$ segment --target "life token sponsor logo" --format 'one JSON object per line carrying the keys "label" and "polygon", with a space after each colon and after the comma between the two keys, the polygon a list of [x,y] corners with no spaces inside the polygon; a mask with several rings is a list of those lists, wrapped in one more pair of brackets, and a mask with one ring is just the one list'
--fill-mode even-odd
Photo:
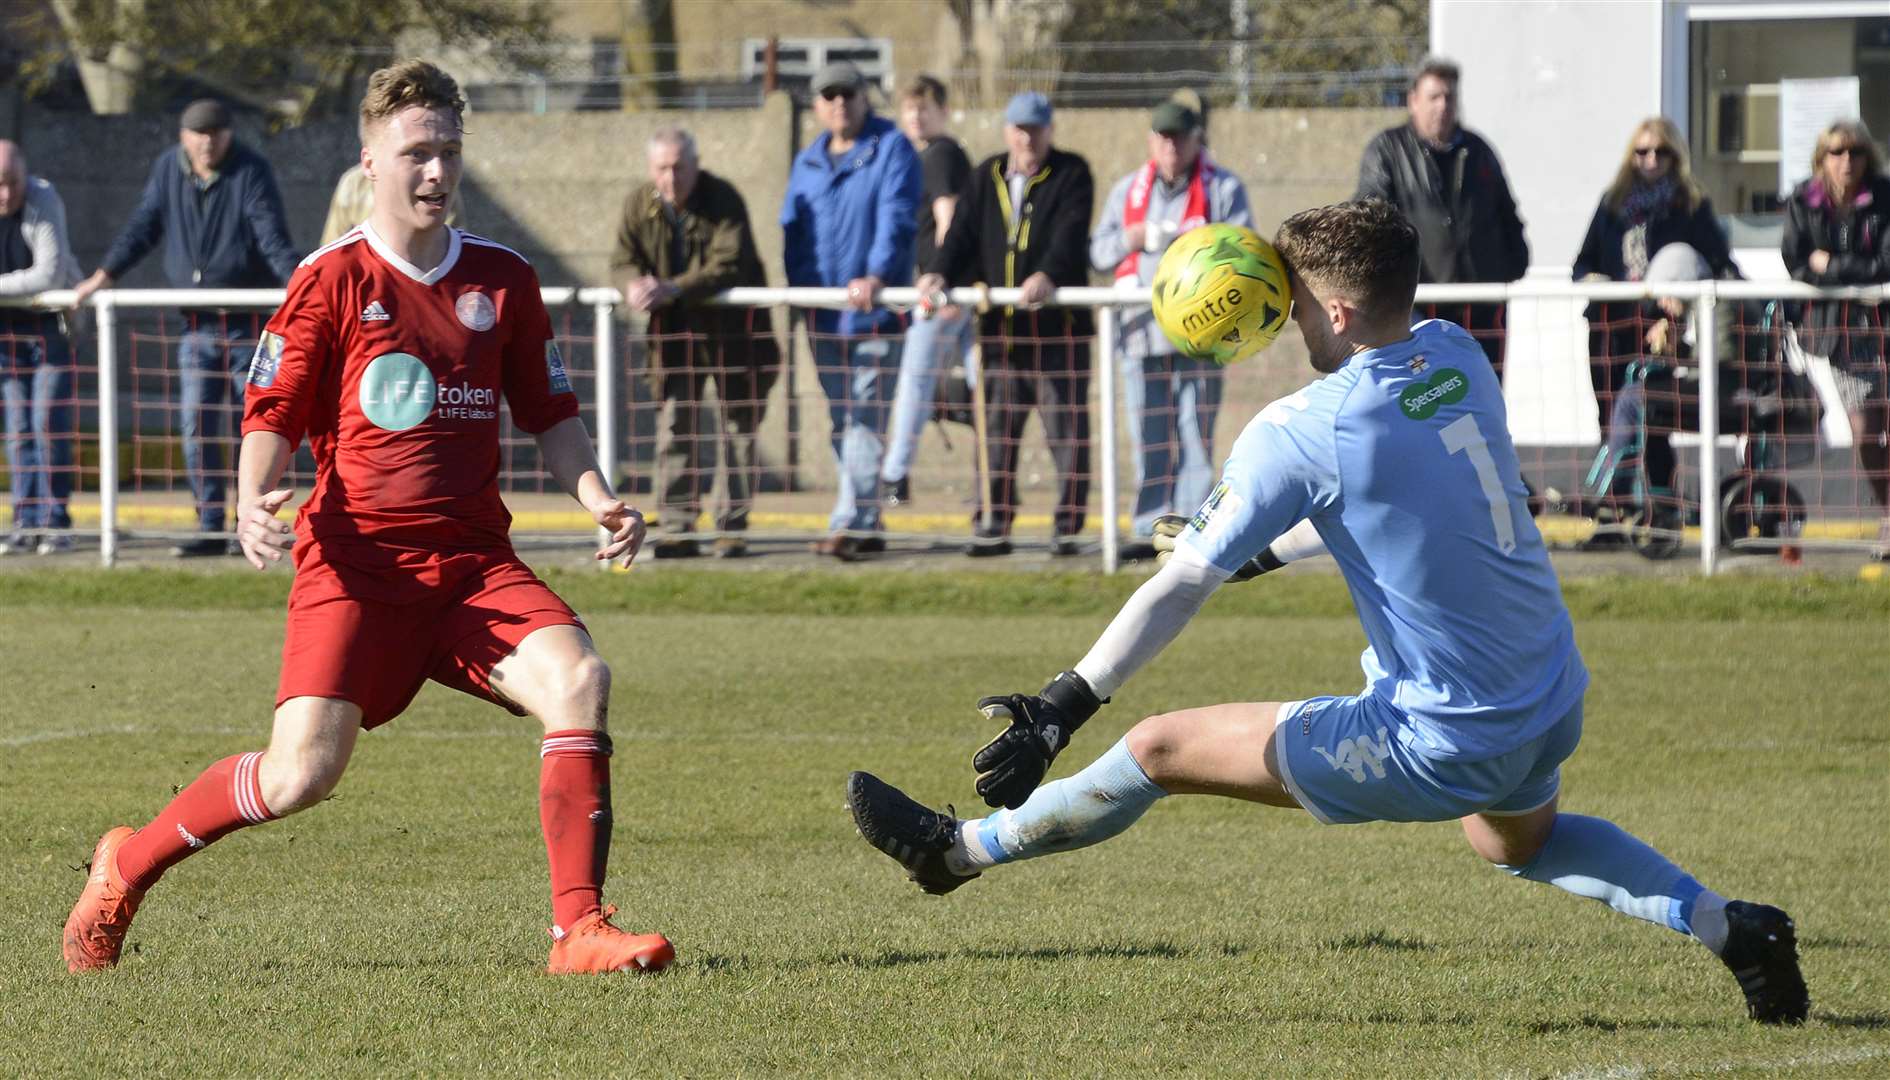
{"label": "life token sponsor logo", "polygon": [[556,341],[546,340],[545,353],[549,388],[552,393],[565,394],[574,393]]}
{"label": "life token sponsor logo", "polygon": [[383,322],[391,320],[391,315],[379,300],[373,300],[362,310],[361,322]]}
{"label": "life token sponsor logo", "polygon": [[250,366],[247,382],[262,389],[272,387],[279,371],[284,343],[282,337],[266,331],[259,338]]}
{"label": "life token sponsor logo", "polygon": [[376,426],[389,431],[405,431],[421,423],[432,409],[437,385],[431,372],[420,359],[410,354],[397,352],[380,355],[371,361],[360,380],[359,401],[363,414]]}
{"label": "life token sponsor logo", "polygon": [[362,412],[376,426],[388,431],[404,431],[416,426],[434,412],[446,420],[483,421],[497,419],[497,394],[493,388],[473,386],[467,383],[440,385],[422,360],[410,354],[395,352],[381,355],[370,362],[360,381],[359,401]]}
{"label": "life token sponsor logo", "polygon": [[496,322],[496,308],[491,298],[483,292],[474,290],[463,293],[459,296],[455,304],[455,312],[462,324],[472,331],[481,332],[491,329]]}
{"label": "life token sponsor logo", "polygon": [[1425,420],[1435,415],[1442,406],[1454,404],[1464,399],[1468,391],[1468,379],[1462,372],[1453,368],[1439,369],[1427,382],[1415,383],[1406,389],[1400,399],[1404,414],[1410,419]]}
{"label": "life token sponsor logo", "polygon": [[1382,762],[1390,756],[1387,727],[1379,726],[1375,740],[1370,736],[1343,739],[1331,752],[1320,746],[1313,747],[1336,771],[1343,771],[1357,783],[1365,783],[1368,767],[1374,779],[1384,779],[1386,775]]}

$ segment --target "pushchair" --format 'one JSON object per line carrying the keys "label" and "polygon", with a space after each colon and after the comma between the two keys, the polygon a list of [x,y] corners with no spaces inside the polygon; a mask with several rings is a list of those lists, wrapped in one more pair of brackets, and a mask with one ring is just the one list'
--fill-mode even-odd
{"label": "pushchair", "polygon": [[[1818,420],[1815,394],[1804,375],[1786,363],[1783,322],[1777,301],[1760,306],[1722,300],[1719,324],[1719,435],[1733,444],[1734,465],[1718,483],[1719,543],[1732,548],[1776,548],[1795,544],[1806,519],[1806,501],[1791,483],[1786,470],[1808,464],[1816,456]],[[1688,474],[1678,469],[1672,435],[1698,431],[1699,371],[1689,355],[1642,354],[1629,364],[1624,384],[1615,396],[1609,433],[1584,479],[1583,500],[1600,533],[1623,533],[1635,551],[1648,559],[1667,559],[1680,552],[1686,524],[1698,521],[1699,492],[1675,488]]]}

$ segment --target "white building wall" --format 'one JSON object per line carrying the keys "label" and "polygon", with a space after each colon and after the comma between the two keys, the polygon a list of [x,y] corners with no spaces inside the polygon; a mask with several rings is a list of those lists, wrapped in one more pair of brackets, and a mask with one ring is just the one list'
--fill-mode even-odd
{"label": "white building wall", "polygon": [[1663,46],[1669,22],[1660,0],[1515,0],[1432,0],[1430,48],[1462,65],[1461,121],[1491,142],[1502,159],[1527,228],[1535,273],[1562,277],[1574,260],[1599,196],[1618,166],[1635,122],[1662,111]]}

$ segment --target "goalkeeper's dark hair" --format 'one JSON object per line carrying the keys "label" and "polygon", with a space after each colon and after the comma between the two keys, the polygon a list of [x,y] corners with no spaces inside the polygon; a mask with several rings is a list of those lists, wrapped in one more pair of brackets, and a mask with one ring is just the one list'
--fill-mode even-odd
{"label": "goalkeeper's dark hair", "polygon": [[1383,200],[1370,199],[1333,205],[1297,213],[1281,224],[1273,243],[1290,270],[1321,293],[1332,292],[1348,300],[1373,322],[1398,317],[1411,309],[1422,265],[1417,230],[1399,210]]}
{"label": "goalkeeper's dark hair", "polygon": [[451,109],[462,127],[466,102],[455,80],[438,66],[419,58],[406,58],[371,73],[360,108],[359,129],[363,143],[367,142],[372,128],[410,107]]}

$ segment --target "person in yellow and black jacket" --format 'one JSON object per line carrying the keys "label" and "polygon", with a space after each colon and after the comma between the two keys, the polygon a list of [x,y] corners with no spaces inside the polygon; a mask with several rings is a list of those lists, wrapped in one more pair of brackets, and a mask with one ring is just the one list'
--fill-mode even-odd
{"label": "person in yellow and black jacket", "polygon": [[1031,410],[1038,411],[1060,479],[1051,552],[1074,556],[1084,523],[1090,478],[1089,398],[1093,318],[1086,308],[1041,307],[1057,287],[1087,285],[1088,231],[1094,200],[1094,181],[1083,157],[1053,148],[1053,108],[1042,94],[1027,91],[1012,98],[1005,112],[1006,151],[979,163],[962,193],[949,231],[917,284],[923,296],[951,284],[1023,288],[1023,304],[991,307],[980,315],[979,326],[989,459],[989,514],[974,515],[974,540],[965,550],[974,557],[1010,553],[1009,532],[1017,504],[1016,465],[1021,437]]}

